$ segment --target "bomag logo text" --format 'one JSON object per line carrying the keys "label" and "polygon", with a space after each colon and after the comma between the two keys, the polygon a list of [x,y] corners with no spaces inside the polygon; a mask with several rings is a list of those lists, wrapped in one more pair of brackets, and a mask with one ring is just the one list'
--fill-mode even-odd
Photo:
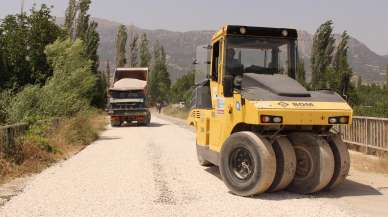
{"label": "bomag logo text", "polygon": [[300,102],[296,102],[291,104],[296,107],[312,107],[315,105],[312,103],[306,103]]}

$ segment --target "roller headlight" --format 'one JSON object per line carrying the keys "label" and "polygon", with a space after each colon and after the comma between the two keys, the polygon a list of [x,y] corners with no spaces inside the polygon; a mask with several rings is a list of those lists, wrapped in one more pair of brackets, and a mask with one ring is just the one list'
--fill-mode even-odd
{"label": "roller headlight", "polygon": [[349,116],[340,116],[336,117],[330,117],[328,120],[329,124],[349,124]]}
{"label": "roller headlight", "polygon": [[282,122],[282,117],[273,117],[273,122],[276,123],[282,123],[283,121]]}
{"label": "roller headlight", "polygon": [[261,115],[261,119],[260,117],[262,123],[273,123],[278,124],[283,123],[283,118],[280,116],[275,116],[265,115]]}
{"label": "roller headlight", "polygon": [[349,117],[340,117],[339,120],[340,125],[341,124],[345,124],[349,123]]}
{"label": "roller headlight", "polygon": [[329,118],[329,123],[332,124],[337,124],[338,121],[337,118],[333,117],[331,118]]}

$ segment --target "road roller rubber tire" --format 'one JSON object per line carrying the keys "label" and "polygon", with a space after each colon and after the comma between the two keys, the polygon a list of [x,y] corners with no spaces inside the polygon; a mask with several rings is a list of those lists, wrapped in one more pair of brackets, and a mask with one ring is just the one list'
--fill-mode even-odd
{"label": "road roller rubber tire", "polygon": [[262,138],[252,132],[246,131],[234,133],[226,140],[221,149],[220,166],[219,166],[221,175],[226,185],[232,193],[241,196],[253,196],[265,192],[271,185],[275,177],[276,169],[276,158],[275,153],[270,143],[264,138]]}
{"label": "road roller rubber tire", "polygon": [[282,136],[277,138],[272,145],[275,152],[276,158],[276,173],[275,178],[273,182],[268,191],[269,192],[273,192],[280,191],[288,187],[289,184],[293,181],[296,169],[296,157],[294,149],[291,143],[287,137]]}
{"label": "road roller rubber tire", "polygon": [[289,138],[293,145],[296,154],[297,166],[295,176],[293,182],[289,185],[288,190],[296,193],[307,194],[318,192],[327,186],[333,177],[334,171],[334,157],[330,147],[326,140],[313,133],[291,133]]}
{"label": "road roller rubber tire", "polygon": [[332,134],[326,139],[329,144],[334,156],[334,160],[335,164],[333,177],[332,178],[328,185],[323,189],[325,190],[329,190],[334,188],[344,182],[349,173],[350,167],[350,157],[348,149],[346,145],[342,140],[340,136],[336,134]]}

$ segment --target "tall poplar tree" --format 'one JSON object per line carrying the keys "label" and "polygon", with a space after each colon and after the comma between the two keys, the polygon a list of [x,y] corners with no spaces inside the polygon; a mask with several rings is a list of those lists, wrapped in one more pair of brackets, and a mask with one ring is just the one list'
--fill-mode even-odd
{"label": "tall poplar tree", "polygon": [[79,1],[78,14],[76,24],[76,38],[79,38],[85,41],[85,36],[89,28],[89,24],[90,16],[88,13],[90,7],[91,1],[92,0],[81,0]]}
{"label": "tall poplar tree", "polygon": [[88,26],[84,35],[83,42],[84,40],[85,46],[85,52],[88,58],[93,62],[92,67],[92,72],[96,74],[98,72],[99,64],[98,47],[99,49],[100,39],[99,34],[97,31],[98,24],[96,22],[92,21]]}
{"label": "tall poplar tree", "polygon": [[301,59],[298,59],[296,75],[296,80],[301,84],[305,86],[306,84],[306,75],[304,59],[300,58]]}
{"label": "tall poplar tree", "polygon": [[74,40],[75,28],[75,24],[78,7],[78,5],[77,0],[69,0],[68,6],[65,13],[65,22],[64,26],[67,33],[70,38]]}
{"label": "tall poplar tree", "polygon": [[313,39],[313,45],[312,49],[311,60],[312,80],[311,85],[313,89],[322,89],[327,88],[327,73],[331,64],[333,56],[333,52],[335,48],[334,46],[335,40],[333,34],[333,22],[330,20],[320,26],[316,32]]}
{"label": "tall poplar tree", "polygon": [[126,57],[126,47],[128,35],[127,32],[127,28],[123,25],[121,25],[118,30],[116,38],[116,63],[117,67],[123,67],[125,66],[127,62]]}
{"label": "tall poplar tree", "polygon": [[348,46],[348,42],[350,38],[346,31],[344,31],[342,35],[339,43],[337,47],[335,55],[333,61],[333,66],[334,72],[335,74],[330,78],[335,79],[335,81],[331,86],[342,95],[344,96],[348,95],[348,93],[350,85],[351,78],[353,73],[348,62],[348,52],[349,48]]}
{"label": "tall poplar tree", "polygon": [[151,55],[149,49],[149,42],[145,33],[143,33],[141,37],[139,51],[139,62],[140,60],[139,66],[142,67],[149,67],[151,60]]}
{"label": "tall poplar tree", "polygon": [[134,34],[130,43],[129,48],[129,59],[128,57],[129,62],[129,66],[132,67],[136,67],[140,64],[138,64],[139,50],[138,41],[139,43],[139,38],[137,33],[134,33]]}
{"label": "tall poplar tree", "polygon": [[110,63],[111,62],[107,61],[105,72],[107,79],[106,77],[107,84],[108,89],[110,87],[111,75]]}
{"label": "tall poplar tree", "polygon": [[171,82],[169,74],[167,67],[166,54],[164,48],[157,42],[154,47],[153,58],[153,62],[151,72],[150,89],[151,101],[153,102],[168,101],[169,99],[170,94]]}

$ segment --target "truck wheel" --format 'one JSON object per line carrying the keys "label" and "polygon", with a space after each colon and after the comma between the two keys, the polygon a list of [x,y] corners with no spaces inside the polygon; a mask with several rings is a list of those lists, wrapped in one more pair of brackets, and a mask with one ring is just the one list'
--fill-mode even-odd
{"label": "truck wheel", "polygon": [[334,188],[344,182],[349,173],[350,167],[350,157],[349,152],[346,145],[342,140],[340,136],[340,135],[331,134],[327,139],[327,140],[334,155],[334,161],[335,165],[334,170],[334,174],[331,180],[324,190],[329,190]]}
{"label": "truck wheel", "polygon": [[297,193],[306,194],[317,192],[321,190],[329,184],[334,172],[334,157],[329,144],[322,138],[312,133],[294,133],[289,136],[295,150],[297,162],[297,166],[295,176],[293,181],[289,187],[289,190]]}
{"label": "truck wheel", "polygon": [[221,149],[220,164],[220,172],[224,182],[231,192],[237,195],[244,196],[251,196],[265,192],[271,185],[275,177],[276,169],[276,160],[275,153],[270,143],[265,139],[260,137],[252,132],[244,131],[242,132],[234,133],[226,140]]}
{"label": "truck wheel", "polygon": [[151,122],[151,114],[149,113],[147,117],[146,124],[146,126],[149,126]]}
{"label": "truck wheel", "polygon": [[293,180],[295,175],[296,167],[296,157],[294,149],[290,141],[285,137],[278,137],[272,145],[275,152],[276,158],[276,173],[275,178],[273,182],[268,191],[273,192],[280,191],[286,188]]}
{"label": "truck wheel", "polygon": [[197,148],[196,147],[197,151],[197,157],[199,164],[200,165],[205,167],[209,167],[214,165],[208,161],[204,159],[198,148],[198,145],[196,146]]}

